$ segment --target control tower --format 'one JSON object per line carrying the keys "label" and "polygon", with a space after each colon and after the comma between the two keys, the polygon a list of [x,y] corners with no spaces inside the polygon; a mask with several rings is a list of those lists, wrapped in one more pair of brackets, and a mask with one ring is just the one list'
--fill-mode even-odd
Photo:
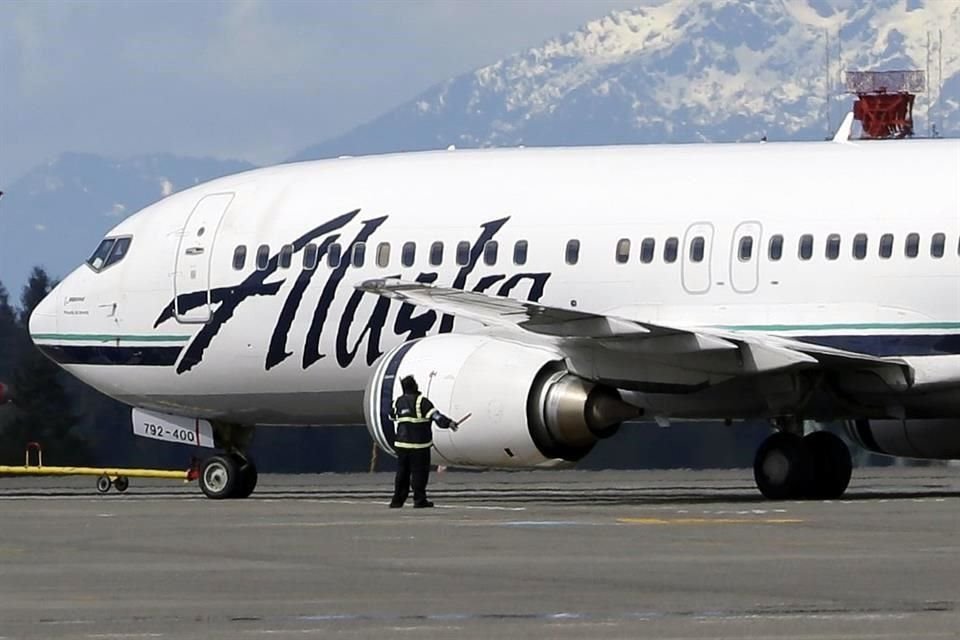
{"label": "control tower", "polygon": [[846,92],[857,95],[857,99],[854,103],[854,118],[861,123],[864,139],[902,138],[912,136],[914,131],[912,115],[916,94],[926,91],[926,76],[923,70],[898,70],[881,72],[869,71],[846,71]]}

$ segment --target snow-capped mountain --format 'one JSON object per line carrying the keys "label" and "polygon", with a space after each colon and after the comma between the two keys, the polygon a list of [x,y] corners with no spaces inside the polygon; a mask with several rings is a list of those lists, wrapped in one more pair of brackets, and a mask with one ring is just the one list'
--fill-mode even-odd
{"label": "snow-capped mountain", "polygon": [[[928,31],[932,37],[932,85],[938,80],[938,30],[943,30],[943,95],[935,114],[945,135],[960,135],[960,2],[953,0],[874,0],[867,2],[812,0],[671,0],[659,6],[614,13],[590,23],[576,31],[440,84],[395,110],[340,137],[309,148],[296,155],[298,159],[426,148],[491,146],[755,140],[765,135],[772,139],[819,139],[829,134],[827,96],[830,91],[829,122],[836,126],[853,99],[843,93],[843,70],[926,69]],[[915,111],[918,133],[927,133],[927,103],[925,94],[918,99]]]}
{"label": "snow-capped mountain", "polygon": [[[843,70],[926,69],[928,32],[932,37],[931,80],[935,88],[941,52],[944,89],[934,111],[942,134],[960,136],[960,0],[668,0],[657,6],[615,13],[589,23],[582,28],[435,86],[415,99],[346,134],[303,150],[293,160],[396,151],[458,147],[755,140],[765,135],[770,139],[820,139],[828,135],[828,83],[832,91],[829,120],[835,128],[853,101],[841,88]],[[159,155],[119,162],[90,154],[67,154],[37,168],[13,185],[0,185],[8,193],[0,203],[0,278],[15,294],[32,265],[42,261],[58,277],[84,259],[104,233],[121,218],[170,191],[252,166],[246,163]],[[927,96],[920,95],[915,110],[918,135],[928,132]],[[943,31],[943,52],[937,51],[938,29]],[[831,63],[827,76],[827,33]]]}

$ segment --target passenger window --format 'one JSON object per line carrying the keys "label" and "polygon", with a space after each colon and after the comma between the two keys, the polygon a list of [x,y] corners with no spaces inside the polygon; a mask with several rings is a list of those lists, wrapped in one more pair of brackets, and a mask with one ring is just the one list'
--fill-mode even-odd
{"label": "passenger window", "polygon": [[515,243],[514,250],[513,261],[515,265],[523,265],[527,262],[528,246],[528,241],[524,240],[520,240]]}
{"label": "passenger window", "polygon": [[884,259],[888,259],[892,256],[894,241],[894,236],[891,234],[883,234],[880,239],[879,248],[879,256]]}
{"label": "passenger window", "polygon": [[742,262],[749,262],[752,258],[753,243],[754,241],[752,236],[745,236],[741,237],[738,250],[738,259]]}
{"label": "passenger window", "polygon": [[640,250],[640,262],[646,264],[653,261],[655,250],[655,239],[650,237],[642,239]]}
{"label": "passenger window", "polygon": [[670,264],[676,261],[678,254],[678,246],[679,242],[677,237],[671,237],[666,240],[664,247],[664,262]]}
{"label": "passenger window", "polygon": [[388,267],[390,259],[390,243],[380,243],[378,246],[376,256],[376,263],[378,267],[384,268]]}
{"label": "passenger window", "polygon": [[911,233],[907,235],[905,245],[905,255],[909,258],[916,258],[919,253],[919,243],[920,241],[919,234],[915,233]]}
{"label": "passenger window", "polygon": [[496,264],[498,255],[498,242],[491,240],[486,243],[484,247],[484,263],[489,266],[492,266]]}
{"label": "passenger window", "polygon": [[631,243],[629,239],[624,238],[619,240],[616,246],[615,258],[617,263],[622,264],[628,262],[629,258]]}
{"label": "passenger window", "polygon": [[286,269],[290,268],[292,261],[292,256],[294,248],[293,246],[288,244],[283,246],[280,251],[279,258],[279,267]]}
{"label": "passenger window", "polygon": [[579,259],[580,241],[575,239],[570,239],[566,245],[565,260],[568,265],[576,265]]}
{"label": "passenger window", "polygon": [[468,265],[470,261],[470,251],[471,247],[469,242],[465,241],[460,241],[457,246],[456,259],[457,264],[461,266]]}
{"label": "passenger window", "polygon": [[106,261],[110,254],[116,240],[112,238],[108,239],[104,239],[98,246],[92,256],[88,259],[87,264],[96,271],[100,271],[105,265]]}
{"label": "passenger window", "polygon": [[442,264],[444,247],[442,242],[437,241],[437,242],[432,243],[429,255],[429,261],[432,266],[438,266]]}
{"label": "passenger window", "polygon": [[330,268],[335,268],[341,265],[342,253],[342,246],[338,243],[333,243],[328,246],[327,255],[327,263]]}
{"label": "passenger window", "polygon": [[122,260],[127,254],[131,241],[131,237],[124,237],[116,240],[104,267],[110,266]]}
{"label": "passenger window", "polygon": [[416,245],[414,242],[405,242],[402,248],[401,259],[402,266],[410,267],[415,263]]}
{"label": "passenger window", "polygon": [[690,256],[691,262],[698,263],[703,261],[705,252],[705,239],[701,236],[697,236],[692,240],[690,248]]}
{"label": "passenger window", "polygon": [[831,234],[827,237],[825,257],[829,260],[836,260],[839,256],[840,252],[841,238],[839,234]]}
{"label": "passenger window", "polygon": [[353,246],[351,258],[352,267],[358,268],[363,267],[365,260],[365,243],[359,242]]}
{"label": "passenger window", "polygon": [[783,246],[783,236],[779,234],[771,236],[768,248],[768,256],[771,261],[778,261],[782,258]]}
{"label": "passenger window", "polygon": [[853,243],[853,257],[858,260],[862,260],[866,257],[868,249],[868,236],[864,233],[859,233],[855,235]]}
{"label": "passenger window", "polygon": [[799,257],[803,260],[809,260],[813,254],[813,236],[809,234],[805,234],[801,236],[799,244]]}
{"label": "passenger window", "polygon": [[317,245],[313,243],[310,243],[305,246],[303,256],[303,263],[302,265],[305,270],[313,270],[316,268],[318,255],[318,249]]}
{"label": "passenger window", "polygon": [[935,258],[943,258],[945,251],[945,234],[941,233],[935,233],[931,239],[931,256]]}
{"label": "passenger window", "polygon": [[257,270],[265,270],[269,264],[269,255],[270,251],[269,246],[264,244],[259,246],[256,258],[256,264]]}
{"label": "passenger window", "polygon": [[238,271],[244,269],[247,251],[246,245],[240,245],[235,248],[233,256],[233,262],[232,260],[233,269]]}

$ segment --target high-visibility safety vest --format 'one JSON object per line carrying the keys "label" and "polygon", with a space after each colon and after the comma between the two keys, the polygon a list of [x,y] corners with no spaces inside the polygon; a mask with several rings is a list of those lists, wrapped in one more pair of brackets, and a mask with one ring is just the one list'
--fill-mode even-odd
{"label": "high-visibility safety vest", "polygon": [[429,399],[420,394],[404,394],[395,401],[393,409],[393,418],[396,424],[396,435],[394,446],[400,448],[413,449],[428,448],[432,446],[432,419],[436,411]]}

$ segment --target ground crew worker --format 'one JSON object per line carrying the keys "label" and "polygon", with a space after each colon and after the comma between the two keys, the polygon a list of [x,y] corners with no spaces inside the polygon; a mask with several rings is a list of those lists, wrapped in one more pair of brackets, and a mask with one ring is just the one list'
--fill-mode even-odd
{"label": "ground crew worker", "polygon": [[430,467],[430,449],[432,445],[432,424],[436,423],[439,428],[457,430],[457,424],[436,410],[431,401],[420,393],[417,383],[413,376],[407,376],[401,379],[402,394],[395,402],[390,416],[396,425],[396,436],[394,446],[397,455],[398,465],[395,480],[395,489],[389,508],[401,508],[408,496],[412,484],[414,496],[414,508],[429,508],[435,505],[427,499],[426,490]]}

